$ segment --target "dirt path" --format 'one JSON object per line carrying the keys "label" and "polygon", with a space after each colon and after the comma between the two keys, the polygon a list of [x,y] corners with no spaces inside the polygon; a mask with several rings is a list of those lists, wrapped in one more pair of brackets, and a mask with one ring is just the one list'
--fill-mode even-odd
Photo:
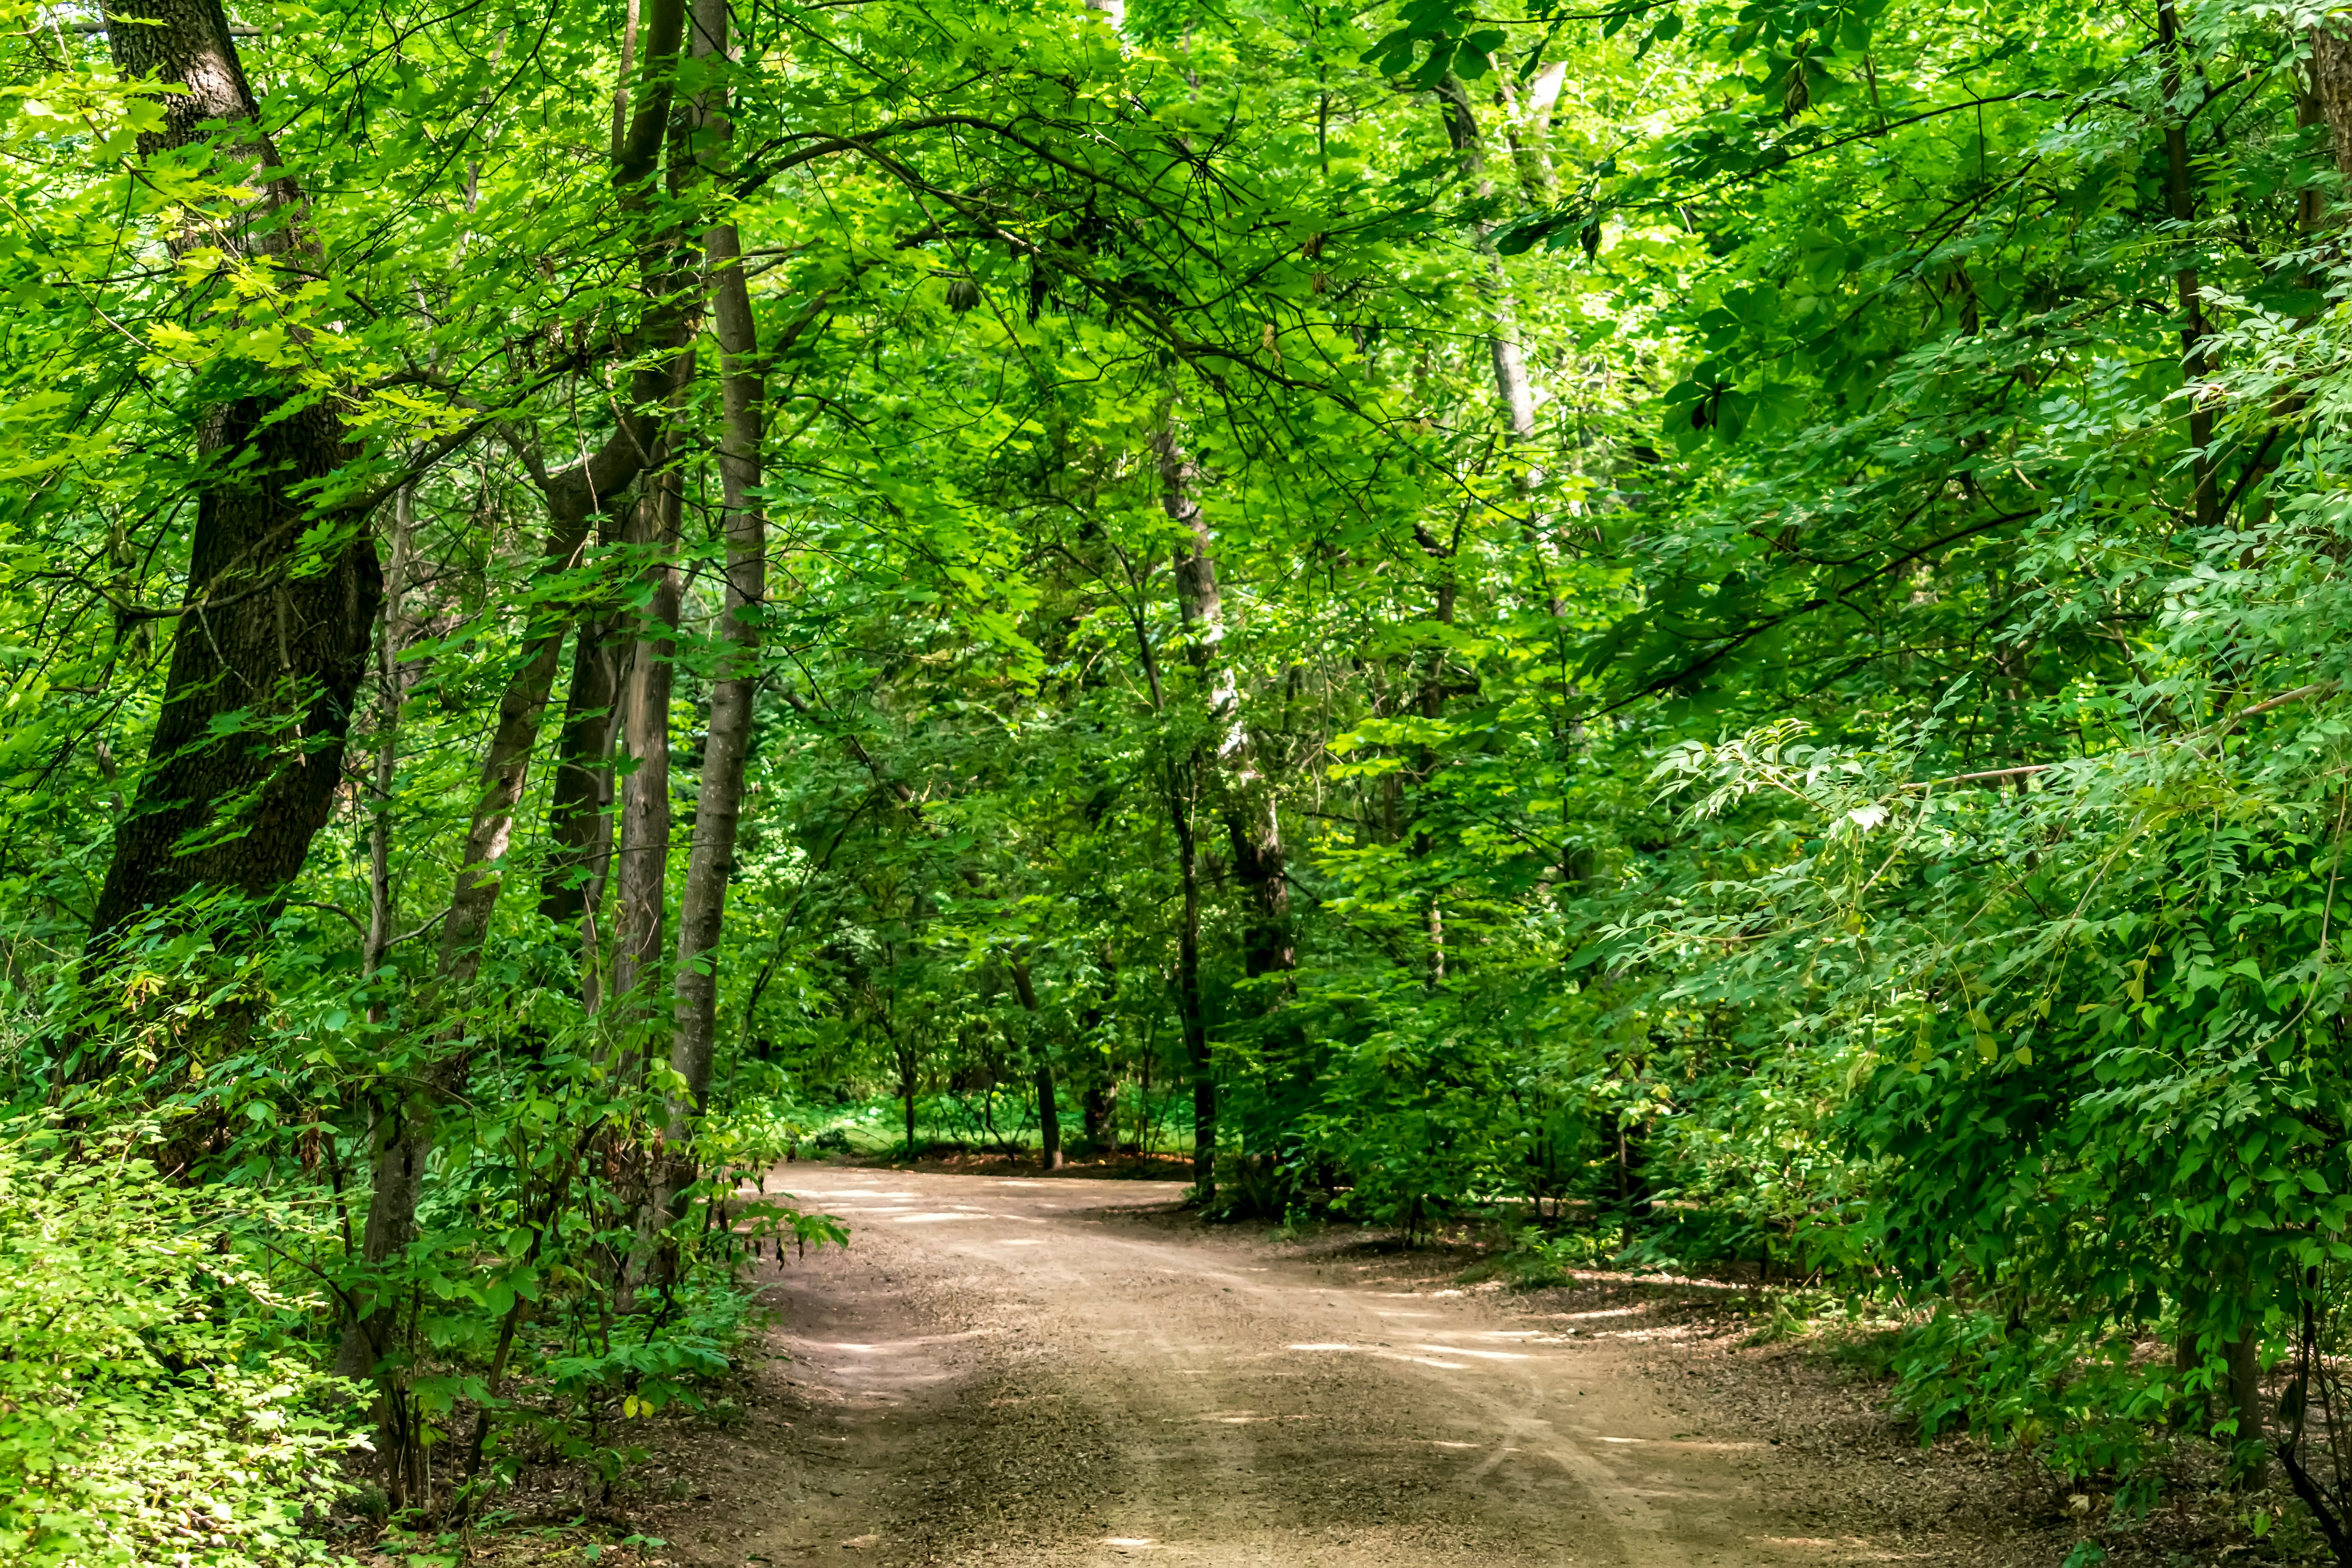
{"label": "dirt path", "polygon": [[690,1505],[668,1521],[670,1557],[693,1564],[782,1564],[816,1560],[1021,1565],[1131,1562],[1393,1568],[1405,1564],[1755,1564],[1827,1561],[1822,1542],[1790,1533],[1755,1480],[1756,1447],[1688,1429],[1632,1363],[1633,1349],[1507,1315],[1477,1294],[1409,1289],[1360,1254],[1313,1258],[1166,1216],[1173,1184],[948,1176],[797,1164],[776,1183],[853,1226],[853,1246],[785,1265],[774,1294],[784,1316],[766,1379],[788,1385],[672,1484]]}

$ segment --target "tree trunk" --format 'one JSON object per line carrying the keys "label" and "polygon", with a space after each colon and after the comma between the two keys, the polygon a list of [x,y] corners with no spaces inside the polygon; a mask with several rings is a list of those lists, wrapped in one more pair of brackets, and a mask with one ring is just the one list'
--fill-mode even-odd
{"label": "tree trunk", "polygon": [[2257,1328],[2249,1324],[2226,1348],[2229,1406],[2236,1420],[2236,1460],[2232,1469],[2232,1482],[2243,1490],[2259,1490],[2267,1484],[2267,1447],[2263,1441],[2265,1428],[2260,1361],[2261,1340]]}
{"label": "tree trunk", "polygon": [[902,1044],[894,1038],[893,1045],[901,1076],[901,1095],[903,1102],[905,1138],[905,1158],[911,1162],[917,1152],[917,1100],[919,1090],[919,1055],[911,1042]]}
{"label": "tree trunk", "polygon": [[[372,980],[384,963],[392,944],[395,906],[391,868],[392,804],[397,772],[398,735],[405,686],[398,661],[408,637],[403,600],[414,546],[415,487],[404,485],[394,497],[394,520],[377,649],[379,697],[370,818],[370,917],[362,948],[362,977]],[[382,1022],[383,1005],[371,1002],[370,1022]]]}
{"label": "tree trunk", "polygon": [[1194,804],[1181,788],[1171,786],[1171,810],[1178,842],[1181,905],[1180,921],[1177,989],[1181,1029],[1193,1092],[1194,1125],[1193,1176],[1197,1197],[1204,1203],[1214,1195],[1218,1100],[1200,973],[1201,904],[1197,851],[1192,819]]}
{"label": "tree trunk", "polygon": [[1116,1083],[1108,1051],[1094,1044],[1116,994],[1116,960],[1107,943],[1102,954],[1101,984],[1083,1010],[1080,1022],[1086,1048],[1083,1059],[1088,1064],[1081,1100],[1083,1136],[1090,1152],[1117,1153]]}
{"label": "tree trunk", "polygon": [[580,952],[580,983],[583,1015],[594,1017],[602,1003],[603,932],[600,924],[613,847],[614,748],[618,731],[619,694],[625,673],[618,618],[609,615],[584,616],[578,626],[551,794],[548,828],[551,850],[542,879],[541,910],[549,920],[576,931]]}
{"label": "tree trunk", "polygon": [[1043,1169],[1049,1171],[1060,1169],[1064,1162],[1055,1079],[1050,1060],[1041,1054],[1036,1064],[1034,1077],[1038,1103],[1041,1142],[1040,1163]]}
{"label": "tree trunk", "polygon": [[[686,349],[670,363],[664,439],[646,445],[646,477],[624,533],[643,561],[641,580],[649,592],[621,692],[620,738],[631,761],[621,795],[613,973],[613,999],[623,1006],[619,1029],[650,1021],[663,953],[670,826],[668,723],[681,589],[676,557],[682,532],[683,475],[677,465],[680,449],[667,435],[677,421],[693,369],[693,353]],[[661,0],[644,14],[644,91],[625,137],[613,177],[623,208],[653,222],[652,192],[665,136],[689,129],[690,114],[673,114],[671,76],[687,32],[687,0]],[[689,285],[679,261],[685,236],[667,221],[647,237],[639,265],[647,288],[657,300],[677,300]],[[677,145],[668,160],[668,191],[675,199],[699,174],[688,146]],[[625,1070],[639,1073],[647,1057],[638,1056]]]}
{"label": "tree trunk", "polygon": [[682,475],[671,466],[651,475],[631,517],[626,540],[646,557],[643,578],[649,591],[622,695],[622,736],[629,768],[622,784],[614,956],[614,1002],[624,1009],[622,1027],[648,1016],[651,989],[659,982],[666,925],[666,872],[671,825],[668,721],[673,685],[674,638],[679,617],[680,588],[676,555],[682,516]]}
{"label": "tree trunk", "polygon": [[[2158,0],[2158,12],[2161,79],[2167,102],[2164,134],[2171,216],[2185,228],[2195,220],[2195,198],[2187,137],[2187,112],[2176,102],[2185,87],[2179,25],[2172,0]],[[2202,382],[2210,369],[2203,340],[2209,335],[2203,316],[2199,268],[2184,237],[2182,263],[2175,271],[2180,310],[2184,378],[2192,385]],[[2211,411],[2199,396],[2189,401],[2189,442],[2193,450],[2191,468],[2193,510],[2200,527],[2210,529],[2220,524],[2220,507],[2210,452],[2213,433]]]}
{"label": "tree trunk", "polygon": [[[122,816],[90,930],[94,957],[124,925],[202,887],[268,899],[299,873],[311,838],[331,812],[352,705],[366,670],[381,587],[380,567],[363,514],[344,513],[320,541],[305,538],[320,519],[300,497],[352,455],[331,405],[254,365],[241,378],[252,393],[195,412],[200,476],[187,585],[145,773],[131,810]],[[247,258],[283,257],[309,247],[299,226],[301,191],[279,171],[218,0],[124,0],[107,36],[115,63],[125,78],[150,76],[181,90],[161,99],[164,126],[138,138],[142,159],[216,137],[224,163],[247,165],[259,197],[236,211],[192,220],[182,239],[221,245]],[[236,816],[216,818],[215,808],[232,801]]]}
{"label": "tree trunk", "polygon": [[[734,225],[722,223],[705,231],[705,268],[715,333],[721,356],[722,426],[718,458],[722,488],[728,567],[719,634],[723,663],[716,676],[687,875],[681,895],[671,1066],[686,1087],[669,1104],[666,1140],[671,1145],[664,1211],[673,1220],[676,1194],[693,1178],[691,1157],[682,1152],[707,1099],[714,1055],[718,991],[717,950],[735,853],[760,675],[761,618],[764,613],[766,539],[763,503],[756,494],[761,482],[765,393],[755,322]],[[726,54],[726,0],[695,0],[695,54]],[[704,123],[712,140],[723,148],[731,130],[723,102],[705,106]]]}
{"label": "tree trunk", "polygon": [[[1480,289],[1487,296],[1489,319],[1488,349],[1498,402],[1505,417],[1507,444],[1520,459],[1512,478],[1521,498],[1531,497],[1543,485],[1545,474],[1529,451],[1536,431],[1531,383],[1509,293],[1508,278],[1492,240],[1490,226],[1482,221],[1470,225],[1474,246],[1486,262]],[[1468,91],[1458,79],[1449,74],[1443,79],[1439,98],[1448,136],[1478,197],[1492,195],[1494,187],[1486,168],[1486,148]],[[1542,121],[1548,124],[1551,101],[1558,96],[1559,77],[1549,75],[1548,94],[1538,92]],[[1531,537],[1542,534],[1542,521],[1530,516],[1527,527]],[[1563,606],[1555,600],[1550,612],[1559,616]],[[1540,89],[1547,77],[1540,72],[1536,84]]]}
{"label": "tree trunk", "polygon": [[1206,689],[1215,756],[1198,760],[1214,769],[1218,805],[1234,852],[1235,882],[1244,904],[1243,953],[1245,972],[1252,979],[1291,971],[1296,962],[1288,928],[1288,891],[1276,797],[1260,765],[1260,749],[1243,722],[1237,682],[1223,652],[1224,626],[1213,542],[1192,488],[1197,472],[1176,444],[1171,406],[1154,439],[1161,471],[1163,510],[1190,534],[1174,561],[1181,614],[1189,636],[1187,657]]}
{"label": "tree trunk", "polygon": [[1106,1152],[1116,1152],[1115,1086],[1106,1075],[1086,1084],[1081,1102],[1083,1136],[1089,1150],[1097,1154]]}
{"label": "tree trunk", "polygon": [[2352,180],[2352,23],[2333,17],[2310,30],[2311,57],[2307,69],[2312,100],[2330,130],[2333,153],[2338,171]]}
{"label": "tree trunk", "polygon": [[1038,1102],[1042,1167],[1049,1171],[1060,1168],[1063,1163],[1061,1134],[1055,1076],[1047,1048],[1036,1027],[1041,1010],[1031,975],[1025,963],[1016,959],[1010,967],[1016,996],[1032,1021],[1031,1047],[1035,1058],[1034,1081]]}
{"label": "tree trunk", "polygon": [[1229,669],[1221,657],[1223,632],[1221,600],[1206,524],[1191,488],[1196,472],[1176,439],[1172,397],[1154,433],[1164,512],[1189,538],[1176,553],[1175,575],[1181,616],[1189,635],[1187,657],[1204,685],[1213,745],[1196,745],[1185,761],[1168,765],[1167,792],[1171,823],[1177,840],[1181,902],[1176,985],[1181,1030],[1194,1091],[1194,1182],[1197,1198],[1204,1202],[1213,1197],[1218,1098],[1200,974],[1201,897],[1196,820],[1202,783],[1207,773],[1241,748],[1237,693]]}
{"label": "tree trunk", "polygon": [[1526,83],[1517,83],[1508,70],[1497,74],[1498,97],[1506,110],[1506,132],[1526,195],[1533,202],[1549,203],[1556,195],[1557,176],[1548,142],[1550,121],[1565,79],[1566,60],[1548,62]]}
{"label": "tree trunk", "polygon": [[[478,973],[480,952],[503,885],[502,866],[511,840],[515,809],[520,800],[559,663],[567,627],[552,615],[528,629],[520,661],[501,695],[492,734],[482,763],[455,889],[441,931],[439,973],[446,988],[469,984]],[[588,536],[585,517],[559,517],[552,522],[542,556],[541,572],[557,574],[574,565]]]}

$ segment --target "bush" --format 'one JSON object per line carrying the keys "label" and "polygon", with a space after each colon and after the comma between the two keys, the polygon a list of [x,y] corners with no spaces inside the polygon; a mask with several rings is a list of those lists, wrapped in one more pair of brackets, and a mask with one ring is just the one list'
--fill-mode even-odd
{"label": "bush", "polygon": [[233,1237],[262,1222],[295,1240],[290,1217],[229,1189],[176,1189],[121,1150],[104,1157],[64,1152],[51,1133],[0,1124],[0,1560],[26,1568],[175,1563],[186,1568],[268,1568],[328,1560],[308,1528],[337,1490],[338,1458],[360,1441],[330,1408],[341,1388],[298,1356],[278,1332],[317,1301],[285,1296]]}

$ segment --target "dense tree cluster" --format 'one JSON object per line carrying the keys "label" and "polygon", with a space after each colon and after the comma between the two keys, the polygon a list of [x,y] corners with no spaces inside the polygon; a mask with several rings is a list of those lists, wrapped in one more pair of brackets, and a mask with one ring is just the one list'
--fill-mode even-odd
{"label": "dense tree cluster", "polygon": [[1,1281],[0,1536],[36,1563],[166,1555],[194,1430],[256,1446],[207,1562],[298,1561],[345,1378],[368,1385],[389,1507],[463,1514],[534,1455],[618,1475],[639,1413],[693,1394],[743,1320],[743,1251],[838,1233],[738,1183],[814,1140],[992,1142],[1040,1158],[1181,1148],[1209,1215],[1324,1216],[1421,1235],[1470,1215],[1521,1228],[1529,1256],[1671,1260],[1837,1283],[1904,1314],[1899,1394],[1928,1431],[1962,1422],[2146,1502],[2168,1445],[2218,1440],[2244,1480],[2274,1464],[2352,1562],[2338,1362],[2352,1205],[2341,864],[2352,812],[2347,585],[2352,23],[2305,4],[1623,0],[1592,8],[1143,0],[399,0],[0,4],[0,1257],[125,1262],[139,1313],[38,1312]]}

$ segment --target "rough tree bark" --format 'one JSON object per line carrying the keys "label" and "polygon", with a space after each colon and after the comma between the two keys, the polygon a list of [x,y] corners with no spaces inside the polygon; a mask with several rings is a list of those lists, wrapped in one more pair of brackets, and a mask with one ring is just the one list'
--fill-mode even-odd
{"label": "rough tree bark", "polygon": [[[194,411],[200,477],[185,602],[178,619],[163,701],[136,801],[119,824],[110,865],[91,921],[93,955],[127,922],[204,886],[266,898],[295,877],[332,806],[352,704],[367,668],[382,576],[364,514],[350,511],[321,545],[301,542],[318,516],[304,497],[352,455],[331,407],[256,366],[242,396]],[[279,169],[218,0],[127,0],[113,10],[109,48],[125,77],[149,76],[182,90],[163,99],[164,127],[140,137],[140,156],[154,160],[216,136],[222,163],[246,165],[259,197],[234,211],[207,213],[182,233],[250,259],[291,256],[311,248],[301,228],[302,193]],[[238,803],[233,818],[215,816],[223,802]]]}
{"label": "rough tree bark", "polygon": [[2309,31],[2311,56],[2307,68],[2310,93],[2321,118],[2329,127],[2335,163],[2347,181],[2352,181],[2352,19],[2332,18]]}

